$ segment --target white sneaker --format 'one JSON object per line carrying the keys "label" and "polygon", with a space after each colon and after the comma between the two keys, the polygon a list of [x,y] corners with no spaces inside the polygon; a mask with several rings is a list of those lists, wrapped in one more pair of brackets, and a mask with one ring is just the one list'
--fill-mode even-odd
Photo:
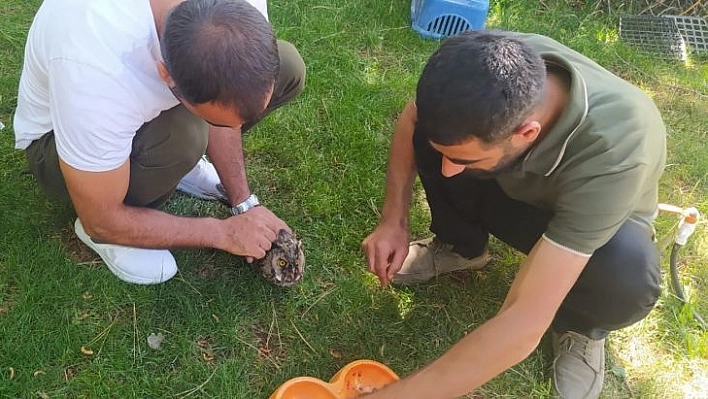
{"label": "white sneaker", "polygon": [[79,239],[99,255],[113,274],[123,281],[136,284],[157,284],[167,281],[175,275],[178,269],[174,258],[168,250],[159,250],[138,248],[109,244],[95,243],[86,233],[78,217],[75,222],[75,232]]}
{"label": "white sneaker", "polygon": [[192,170],[185,175],[178,184],[177,189],[188,194],[202,199],[211,200],[224,200],[226,197],[220,189],[221,185],[220,179],[212,163],[202,157]]}

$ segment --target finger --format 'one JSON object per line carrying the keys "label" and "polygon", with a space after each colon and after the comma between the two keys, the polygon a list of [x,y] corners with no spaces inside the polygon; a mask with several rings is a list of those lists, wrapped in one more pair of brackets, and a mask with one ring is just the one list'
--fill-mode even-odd
{"label": "finger", "polygon": [[275,231],[278,231],[282,229],[286,230],[288,233],[292,233],[292,231],[288,225],[283,221],[281,219],[277,219],[278,222],[276,228],[277,226],[277,230]]}
{"label": "finger", "polygon": [[270,250],[272,246],[272,241],[274,241],[275,240],[263,239],[259,244],[259,246],[264,252]]}
{"label": "finger", "polygon": [[263,231],[264,238],[270,243],[271,243],[276,240],[276,239],[278,235],[278,230],[273,227],[274,226],[267,225],[265,229]]}
{"label": "finger", "polygon": [[276,235],[280,229],[285,229],[286,225],[279,219],[274,215],[270,214],[269,217],[267,217],[263,219],[265,227],[266,228],[271,231],[274,231]]}
{"label": "finger", "polygon": [[374,265],[375,273],[379,278],[383,285],[385,285],[387,281],[387,273],[388,263],[387,265],[388,253],[387,255],[388,250],[380,248],[377,248],[376,252],[376,261]]}
{"label": "finger", "polygon": [[394,251],[391,257],[390,262],[388,269],[391,276],[396,273],[400,270],[404,261],[407,256],[408,251],[402,250],[397,250],[399,251]]}
{"label": "finger", "polygon": [[372,260],[372,254],[371,254],[369,249],[368,238],[363,241],[361,245],[361,249],[364,255],[366,262],[368,270],[373,273]]}
{"label": "finger", "polygon": [[253,257],[247,256],[246,258],[246,262],[250,264],[253,263],[254,259]]}
{"label": "finger", "polygon": [[266,208],[268,217],[266,219],[266,223],[268,227],[274,230],[277,236],[279,230],[283,229],[289,232],[293,232],[292,231],[283,220],[277,217],[273,212]]}
{"label": "finger", "polygon": [[376,252],[369,247],[371,246],[366,246],[365,249],[365,256],[367,260],[368,271],[375,275],[376,256]]}
{"label": "finger", "polygon": [[385,278],[381,279],[380,277],[380,282],[382,287],[386,287],[389,283],[390,282],[390,278],[389,276],[385,276]]}
{"label": "finger", "polygon": [[265,255],[266,254],[265,250],[259,248],[253,252],[253,256],[252,256],[254,260],[257,259],[262,259]]}
{"label": "finger", "polygon": [[406,247],[406,250],[394,250],[389,258],[389,262],[388,266],[386,270],[386,283],[382,282],[382,285],[386,285],[393,279],[394,275],[399,272],[407,256],[408,252]]}
{"label": "finger", "polygon": [[382,287],[384,287],[388,285],[390,281],[392,276],[389,273],[389,272],[388,268],[386,268],[379,277],[379,280]]}

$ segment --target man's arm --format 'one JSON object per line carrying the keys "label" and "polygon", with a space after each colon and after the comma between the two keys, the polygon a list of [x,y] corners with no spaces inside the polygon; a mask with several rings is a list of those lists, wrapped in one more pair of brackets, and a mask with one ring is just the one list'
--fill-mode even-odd
{"label": "man's arm", "polygon": [[377,276],[383,285],[387,285],[390,279],[400,268],[408,252],[408,214],[413,184],[416,174],[415,160],[412,140],[415,126],[416,116],[415,102],[411,101],[406,106],[399,117],[394,133],[389,154],[389,159],[386,180],[385,198],[378,227],[364,241],[362,245],[367,261],[369,270]]}
{"label": "man's arm", "polygon": [[381,214],[381,223],[394,223],[407,228],[408,211],[412,193],[412,188],[416,173],[416,169],[412,139],[417,115],[414,101],[410,101],[406,106],[399,117],[394,133],[390,150],[386,179],[385,198]]}
{"label": "man's arm", "polygon": [[217,127],[209,125],[209,137],[207,149],[207,154],[216,169],[229,200],[232,206],[244,201],[251,193],[248,184],[243,153],[242,140],[240,129]]}
{"label": "man's arm", "polygon": [[441,357],[412,375],[367,397],[373,399],[411,398],[416,397],[435,399],[457,398],[473,390],[524,359],[535,349],[544,333],[550,325],[558,308],[584,268],[588,258],[559,247],[542,238],[536,244],[521,267],[499,313],[474,331],[468,334]]}
{"label": "man's arm", "polygon": [[239,255],[262,258],[276,236],[277,231],[266,225],[251,212],[224,220],[212,218],[188,218],[175,216],[154,209],[126,206],[123,202],[128,189],[130,168],[129,160],[114,170],[103,172],[87,172],[76,169],[60,160],[60,165],[73,205],[87,232],[93,239],[107,243],[146,248],[209,247],[220,249]]}
{"label": "man's arm", "polygon": [[[237,205],[246,199],[251,193],[248,183],[243,151],[242,136],[240,129],[218,127],[209,125],[209,139],[206,153],[216,169],[231,206]],[[260,223],[277,232],[281,229],[290,230],[286,223],[279,218],[263,205],[249,210],[246,214],[255,219]],[[246,261],[251,263],[255,257],[247,256]]]}

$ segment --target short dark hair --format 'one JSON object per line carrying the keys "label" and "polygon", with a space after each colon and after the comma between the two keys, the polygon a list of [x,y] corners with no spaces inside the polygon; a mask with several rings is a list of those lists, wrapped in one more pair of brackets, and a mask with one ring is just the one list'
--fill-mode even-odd
{"label": "short dark hair", "polygon": [[444,41],[440,47],[429,59],[418,82],[416,95],[417,117],[416,129],[429,140],[441,145],[456,145],[475,137],[486,143],[493,143],[508,137],[541,100],[543,94],[546,74],[545,66],[541,57],[527,45],[500,31],[467,31]]}
{"label": "short dark hair", "polygon": [[268,94],[275,81],[279,67],[279,60],[276,39],[268,20],[254,7],[244,0],[187,0],[173,8],[166,19],[161,39],[162,55],[167,68],[176,86],[176,94],[193,105],[213,102],[235,107],[240,117],[246,121],[256,120],[262,112]]}

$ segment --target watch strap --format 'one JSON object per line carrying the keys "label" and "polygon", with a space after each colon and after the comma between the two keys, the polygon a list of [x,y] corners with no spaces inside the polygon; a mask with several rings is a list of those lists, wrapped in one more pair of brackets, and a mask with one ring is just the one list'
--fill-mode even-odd
{"label": "watch strap", "polygon": [[248,198],[242,202],[230,208],[233,215],[240,215],[253,208],[260,205],[258,197],[254,194],[250,194]]}

